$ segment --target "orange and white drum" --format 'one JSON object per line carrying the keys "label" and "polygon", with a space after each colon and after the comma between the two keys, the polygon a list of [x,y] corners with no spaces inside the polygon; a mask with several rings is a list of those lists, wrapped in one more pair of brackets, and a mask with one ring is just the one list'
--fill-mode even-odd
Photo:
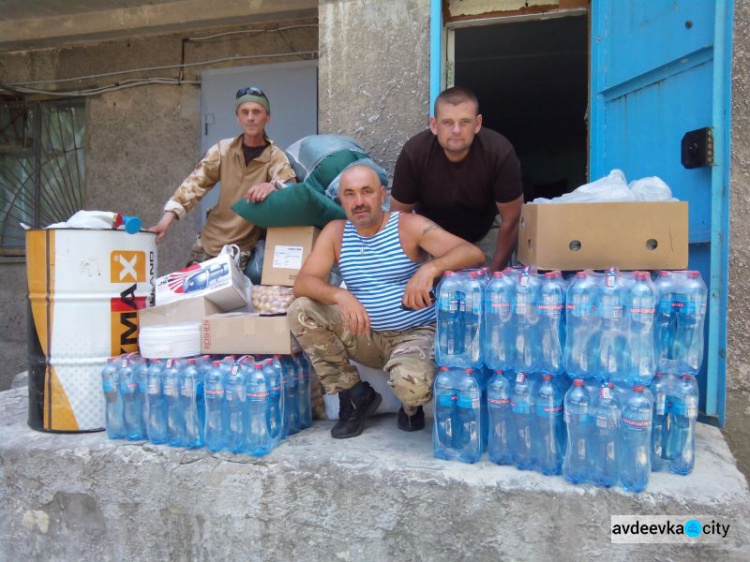
{"label": "orange and white drum", "polygon": [[29,426],[36,430],[54,432],[85,432],[103,430],[105,423],[105,408],[100,375],[107,358],[138,350],[138,309],[153,305],[157,262],[155,234],[142,231],[133,235],[117,230],[48,229],[26,231],[26,241],[29,300],[28,342],[29,350]]}

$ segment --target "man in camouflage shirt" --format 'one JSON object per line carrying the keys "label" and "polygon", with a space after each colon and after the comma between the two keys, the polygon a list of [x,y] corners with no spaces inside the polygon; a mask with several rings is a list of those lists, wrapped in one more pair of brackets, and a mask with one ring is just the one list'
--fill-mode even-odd
{"label": "man in camouflage shirt", "polygon": [[225,244],[236,244],[240,249],[240,267],[244,268],[256,243],[263,232],[261,228],[247,221],[232,211],[231,206],[242,197],[251,202],[262,202],[273,190],[281,188],[284,184],[295,181],[295,174],[284,152],[275,145],[266,134],[265,129],[270,121],[270,104],[265,94],[258,88],[251,87],[240,89],[236,95],[236,118],[244,133],[235,138],[222,140],[210,148],[192,172],[178,188],[170,200],[165,204],[163,217],[150,231],[157,233],[157,243],[164,239],[172,222],[181,219],[220,181],[221,191],[217,205],[210,210],[205,223],[191,252],[192,262],[201,262],[218,255]]}

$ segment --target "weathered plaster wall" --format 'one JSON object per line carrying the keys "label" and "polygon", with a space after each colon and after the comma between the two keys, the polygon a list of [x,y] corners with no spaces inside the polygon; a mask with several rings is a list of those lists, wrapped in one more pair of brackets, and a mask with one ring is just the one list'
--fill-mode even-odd
{"label": "weathered plaster wall", "polygon": [[[88,208],[115,210],[141,216],[145,226],[153,225],[161,216],[163,204],[200,158],[200,87],[197,83],[176,85],[151,85],[119,90],[88,98],[87,111],[88,145],[86,179]],[[3,83],[61,79],[138,68],[180,64],[183,38],[238,30],[232,27],[207,31],[143,37],[70,47],[0,54],[0,74]],[[4,359],[0,368],[0,390],[9,388],[12,376],[25,369],[25,341],[26,289],[24,264],[0,264],[0,334],[0,349]],[[317,50],[318,32],[315,26],[281,33],[243,34],[204,43],[188,43],[184,49],[187,63],[224,58],[296,51]],[[184,267],[199,224],[199,215],[195,212],[171,228],[167,239],[159,248],[159,272],[164,273]],[[186,81],[200,80],[200,73],[205,69],[300,60],[298,56],[241,60],[187,68],[184,77]],[[173,68],[69,83],[67,87],[108,84],[130,78],[179,77],[179,69]],[[281,25],[316,24],[317,18],[277,22]],[[271,28],[275,22],[265,22],[257,28]],[[50,82],[37,87],[55,88]]]}
{"label": "weathered plaster wall", "polygon": [[746,475],[750,475],[750,372],[750,354],[747,349],[750,338],[750,285],[747,281],[750,271],[750,220],[750,117],[750,2],[735,2],[732,107],[730,206],[730,234],[728,336],[726,425],[724,433],[741,470]]}
{"label": "weathered plaster wall", "polygon": [[730,246],[730,280],[729,303],[728,387],[732,390],[742,389],[750,392],[750,355],[747,350],[750,339],[750,285],[747,281],[750,270],[750,223],[747,219],[750,215],[750,2],[735,2],[732,110],[730,207],[731,211]]}
{"label": "weathered plaster wall", "polygon": [[391,172],[404,141],[427,126],[429,95],[429,0],[322,0],[319,9],[320,28],[319,99],[319,129],[321,134],[347,134],[360,142],[373,158]]}

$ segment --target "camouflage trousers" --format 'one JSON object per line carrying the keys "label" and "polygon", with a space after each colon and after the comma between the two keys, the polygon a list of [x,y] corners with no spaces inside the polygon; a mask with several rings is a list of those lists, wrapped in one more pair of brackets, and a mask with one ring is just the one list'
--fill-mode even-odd
{"label": "camouflage trousers", "polygon": [[433,359],[435,328],[434,324],[401,331],[371,331],[365,334],[353,335],[344,328],[344,320],[337,306],[324,305],[305,297],[294,300],[288,310],[289,327],[309,357],[327,394],[334,394],[355,386],[360,380],[358,370],[349,362],[350,358],[370,368],[385,370],[389,378],[388,384],[402,403],[407,414],[412,414],[417,407],[430,401],[432,392],[432,383],[437,369]]}

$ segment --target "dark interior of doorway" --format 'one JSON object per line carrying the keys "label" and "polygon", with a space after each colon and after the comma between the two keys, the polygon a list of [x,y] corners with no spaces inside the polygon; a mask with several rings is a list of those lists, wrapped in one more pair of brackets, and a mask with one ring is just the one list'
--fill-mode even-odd
{"label": "dark interior of doorway", "polygon": [[587,181],[587,128],[586,117],[588,93],[588,34],[587,17],[583,15],[551,19],[459,28],[455,34],[455,85],[469,87],[478,97],[484,125],[503,134],[514,146],[522,165],[525,201],[538,197],[553,197],[571,191]]}

